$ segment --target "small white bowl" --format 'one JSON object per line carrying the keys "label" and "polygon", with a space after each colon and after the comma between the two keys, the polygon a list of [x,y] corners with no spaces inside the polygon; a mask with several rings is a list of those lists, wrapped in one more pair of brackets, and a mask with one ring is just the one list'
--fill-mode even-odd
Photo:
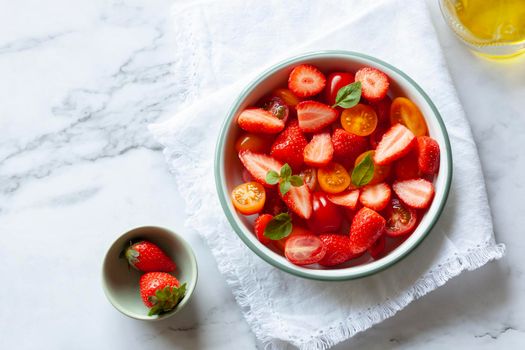
{"label": "small white bowl", "polygon": [[[119,311],[125,315],[138,320],[153,321],[164,319],[172,316],[178,312],[188,303],[191,298],[197,282],[198,274],[196,259],[191,247],[181,236],[167,229],[153,226],[145,226],[133,229],[120,236],[110,247],[104,259],[102,271],[102,287],[110,303]],[[147,240],[157,245],[169,256],[173,259],[177,266],[176,271],[172,274],[179,280],[181,284],[186,283],[187,287],[185,296],[173,310],[158,316],[148,316],[149,309],[144,305],[140,295],[139,280],[143,272],[128,267],[126,259],[120,258],[121,253],[131,242],[129,241]]]}
{"label": "small white bowl", "polygon": [[[446,203],[452,179],[452,159],[450,143],[444,123],[436,107],[421,87],[406,74],[389,64],[376,58],[356,52],[338,51],[320,51],[291,58],[280,63],[261,74],[245,88],[231,108],[222,126],[217,144],[215,158],[215,181],[221,205],[232,227],[245,244],[264,260],[282,270],[297,276],[311,279],[333,281],[354,279],[363,277],[376,273],[393,265],[414,250],[430,232],[438,219]],[[252,232],[252,218],[237,214],[229,198],[233,188],[243,182],[241,177],[242,167],[235,150],[235,142],[241,131],[237,125],[236,120],[241,111],[254,104],[273,89],[287,85],[287,79],[293,67],[305,63],[315,65],[322,71],[349,71],[354,72],[365,66],[375,67],[388,75],[393,96],[405,96],[418,105],[426,120],[430,136],[437,140],[441,150],[441,162],[439,172],[434,183],[435,195],[433,202],[416,229],[407,240],[383,258],[360,265],[341,268],[316,269],[294,265],[283,256],[273,251],[260,243]]]}

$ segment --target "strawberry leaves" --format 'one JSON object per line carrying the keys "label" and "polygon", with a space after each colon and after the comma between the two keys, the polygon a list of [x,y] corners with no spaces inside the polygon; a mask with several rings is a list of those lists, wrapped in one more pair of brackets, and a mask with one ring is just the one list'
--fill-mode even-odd
{"label": "strawberry leaves", "polygon": [[338,106],[344,108],[349,108],[353,107],[359,103],[361,95],[362,87],[361,82],[354,82],[343,87],[338,90],[336,97],[336,103],[331,107],[334,108]]}
{"label": "strawberry leaves", "polygon": [[372,180],[374,173],[374,165],[371,154],[369,154],[352,170],[351,178],[352,184],[359,187],[368,184]]}
{"label": "strawberry leaves", "polygon": [[272,218],[267,225],[264,231],[264,236],[272,240],[279,240],[283,238],[288,236],[291,232],[293,227],[292,226],[292,221],[290,215],[286,213],[281,213]]}
{"label": "strawberry leaves", "polygon": [[279,174],[272,170],[267,172],[265,180],[268,184],[273,185],[279,183],[279,190],[283,196],[290,190],[291,186],[298,187],[303,186],[303,180],[300,176],[296,175],[292,175],[292,170],[288,163],[285,163],[281,168]]}
{"label": "strawberry leaves", "polygon": [[186,292],[186,282],[179,287],[171,286],[166,286],[165,288],[157,290],[154,295],[149,298],[150,302],[155,305],[149,310],[148,316],[159,315],[166,313],[174,309],[179,303],[183,298]]}

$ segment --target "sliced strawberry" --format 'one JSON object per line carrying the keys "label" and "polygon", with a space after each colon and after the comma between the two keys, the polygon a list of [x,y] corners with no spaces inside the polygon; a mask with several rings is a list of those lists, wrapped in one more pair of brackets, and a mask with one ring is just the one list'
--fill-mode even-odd
{"label": "sliced strawberry", "polygon": [[299,103],[296,107],[300,128],[305,132],[318,132],[336,121],[338,117],[338,112],[333,108],[325,104],[315,101],[308,100]]}
{"label": "sliced strawberry", "polygon": [[352,210],[355,210],[357,206],[359,198],[360,190],[356,189],[357,190],[346,191],[341,193],[335,194],[327,194],[327,199],[333,203],[337,205],[343,206]]}
{"label": "sliced strawberry", "polygon": [[357,257],[350,248],[350,239],[347,235],[333,234],[322,234],[318,236],[323,242],[326,249],[326,253],[323,258],[319,262],[320,265],[329,267],[341,264],[353,258]]}
{"label": "sliced strawberry", "polygon": [[400,159],[396,161],[394,167],[397,180],[406,180],[416,178],[418,178],[420,174],[419,175],[418,155],[416,150],[412,150],[406,155]]}
{"label": "sliced strawberry", "polygon": [[389,129],[383,136],[375,151],[374,158],[374,162],[380,165],[388,164],[406,155],[411,149],[414,143],[415,137],[413,133],[406,127],[400,124],[396,124]]}
{"label": "sliced strawberry", "polygon": [[250,132],[257,133],[261,133],[272,134],[277,133],[284,129],[285,124],[284,121],[277,118],[270,112],[261,108],[249,108],[242,111],[238,118],[237,122],[241,129]]}
{"label": "sliced strawberry", "polygon": [[430,137],[426,136],[417,136],[418,150],[418,162],[419,168],[423,174],[433,174],[437,172],[439,168],[440,158],[440,151],[439,144],[435,140]]}
{"label": "sliced strawberry", "polygon": [[292,120],[282,133],[278,135],[271,148],[271,155],[284,163],[288,163],[292,168],[293,170],[298,171],[304,160],[303,153],[308,141],[299,127],[297,120]]}
{"label": "sliced strawberry", "polygon": [[305,147],[304,152],[304,162],[310,166],[321,167],[325,166],[332,160],[333,156],[334,150],[331,139],[330,133],[326,132],[314,135],[312,139],[309,144]]}
{"label": "sliced strawberry", "polygon": [[365,207],[364,207],[356,213],[353,219],[350,230],[350,245],[351,249],[354,254],[359,254],[370,248],[382,234],[386,223],[386,220],[379,214],[373,210]]}
{"label": "sliced strawberry", "polygon": [[293,69],[289,76],[288,83],[289,88],[297,97],[308,97],[313,96],[321,92],[324,88],[326,84],[326,78],[321,71],[312,65],[302,64]]}
{"label": "sliced strawberry", "polygon": [[368,149],[368,142],[367,138],[360,136],[355,135],[348,132],[340,128],[338,128],[333,132],[332,137],[332,142],[334,149],[334,159],[338,162],[342,164],[346,167],[353,166],[355,161],[357,157]]}
{"label": "sliced strawberry", "polygon": [[265,154],[255,153],[248,150],[242,151],[238,154],[241,161],[244,166],[255,180],[260,183],[267,187],[273,187],[265,182],[266,176],[269,170],[273,170],[279,174],[281,168],[283,164],[274,158]]}
{"label": "sliced strawberry", "polygon": [[254,229],[256,236],[260,242],[264,244],[264,245],[268,245],[271,241],[269,238],[264,235],[264,231],[269,222],[273,219],[273,216],[269,214],[263,214],[259,216],[255,219],[254,225]]}
{"label": "sliced strawberry", "polygon": [[290,189],[284,196],[279,192],[283,200],[290,210],[291,210],[300,217],[305,219],[309,219],[312,214],[312,195],[306,184],[299,187],[291,186]]}
{"label": "sliced strawberry", "polygon": [[362,96],[371,102],[376,102],[384,98],[387,94],[389,87],[389,81],[387,76],[382,72],[374,68],[370,67],[366,67],[357,71],[355,75],[355,80],[361,82],[362,86]]}
{"label": "sliced strawberry", "polygon": [[427,208],[430,204],[433,198],[434,194],[434,187],[432,183],[426,180],[422,179],[411,179],[413,180],[397,181],[393,184],[393,188],[395,192],[402,202],[411,207],[416,208],[422,209]]}
{"label": "sliced strawberry", "polygon": [[367,207],[376,211],[380,211],[384,209],[390,201],[391,195],[391,190],[388,184],[384,183],[380,183],[375,185],[368,185],[362,188],[359,199],[363,206]]}

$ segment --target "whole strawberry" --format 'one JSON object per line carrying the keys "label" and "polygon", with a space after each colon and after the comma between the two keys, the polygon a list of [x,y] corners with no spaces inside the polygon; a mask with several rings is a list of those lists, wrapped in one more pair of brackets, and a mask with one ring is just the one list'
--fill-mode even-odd
{"label": "whole strawberry", "polygon": [[148,314],[150,316],[163,314],[175,308],[185,295],[186,289],[186,282],[180,286],[179,281],[173,276],[164,272],[148,272],[141,276],[140,281],[140,294],[144,303],[150,310]]}
{"label": "whole strawberry", "polygon": [[371,247],[382,234],[386,224],[386,220],[379,214],[375,211],[366,207],[363,207],[357,212],[352,221],[350,231],[350,244],[351,250],[354,254],[358,254],[362,253]]}
{"label": "whole strawberry", "polygon": [[322,234],[318,236],[323,242],[325,246],[327,251],[325,255],[319,264],[325,266],[333,266],[341,264],[345,262],[358,256],[352,252],[350,245],[350,240],[349,236],[337,234]]}
{"label": "whole strawberry", "polygon": [[367,138],[360,136],[355,135],[344,130],[339,128],[333,132],[332,137],[332,142],[334,151],[333,155],[334,159],[342,164],[347,167],[353,166],[355,161],[358,156],[367,150],[368,146],[368,142]]}
{"label": "whole strawberry", "polygon": [[292,120],[284,130],[276,139],[271,149],[271,156],[282,162],[287,163],[296,171],[298,171],[303,163],[304,159],[303,155],[304,149],[307,145],[308,141],[299,127],[297,120]]}
{"label": "whole strawberry", "polygon": [[171,258],[164,253],[158,246],[148,241],[141,241],[131,245],[131,246],[126,249],[124,254],[130,266],[131,266],[140,271],[147,272],[171,272],[176,269],[176,265]]}

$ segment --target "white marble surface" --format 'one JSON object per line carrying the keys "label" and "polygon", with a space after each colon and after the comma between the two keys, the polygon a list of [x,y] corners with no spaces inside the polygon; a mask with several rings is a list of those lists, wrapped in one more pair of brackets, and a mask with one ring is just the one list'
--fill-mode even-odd
{"label": "white marble surface", "polygon": [[[172,70],[175,44],[168,17],[173,1],[115,1],[95,0],[3,1],[0,22],[0,273],[2,277],[0,292],[0,348],[97,349],[249,349],[261,347],[252,335],[203,241],[183,227],[183,206],[159,148],[146,129],[146,124],[165,119],[184,104],[184,97],[169,91],[178,74]],[[477,271],[467,273],[406,308],[395,317],[340,345],[336,349],[358,348],[371,349],[441,349],[447,346],[464,349],[519,348],[525,346],[525,241],[523,237],[525,188],[521,179],[525,169],[525,58],[504,64],[482,60],[472,55],[454,39],[441,20],[435,1],[428,0],[455,84],[472,126],[484,169],[498,242],[507,243],[507,257]],[[106,300],[100,286],[100,271],[103,255],[114,238],[129,228],[145,224],[162,225],[185,234],[196,251],[200,270],[200,279],[194,299],[179,316],[159,323],[144,323],[121,316]]]}

